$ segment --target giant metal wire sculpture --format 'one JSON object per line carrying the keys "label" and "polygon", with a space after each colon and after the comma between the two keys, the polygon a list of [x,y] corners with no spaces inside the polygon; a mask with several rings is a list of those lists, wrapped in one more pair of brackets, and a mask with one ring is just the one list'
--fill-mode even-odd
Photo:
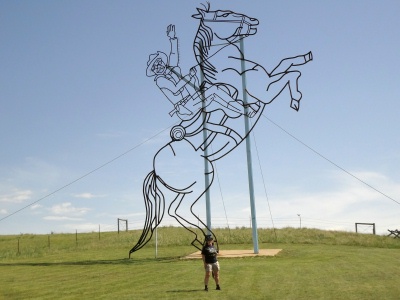
{"label": "giant metal wire sculpture", "polygon": [[[168,214],[186,229],[194,234],[192,245],[200,250],[207,234],[199,225],[215,236],[211,230],[193,211],[193,206],[202,197],[212,184],[214,176],[213,162],[225,156],[238,146],[257,123],[265,107],[280,95],[285,88],[289,90],[291,108],[298,112],[302,95],[298,88],[298,81],[301,75],[300,71],[292,68],[305,64],[313,59],[312,52],[284,59],[270,72],[256,62],[246,59],[237,44],[242,39],[256,34],[259,21],[242,14],[226,10],[211,10],[209,5],[197,9],[198,13],[192,16],[200,22],[193,44],[194,53],[197,64],[191,68],[188,74],[184,75],[179,66],[178,40],[174,25],[168,25],[167,32],[171,46],[169,55],[160,51],[150,55],[147,64],[146,76],[154,78],[154,82],[173,106],[169,116],[176,116],[182,121],[170,130],[171,141],[164,146],[155,154],[153,162],[154,169],[148,174],[143,183],[143,193],[146,209],[146,218],[142,234],[134,247],[130,250],[129,255],[143,247],[151,239],[153,232],[163,219],[166,207],[165,192],[172,192],[174,196],[168,208]],[[243,72],[247,78],[245,94],[251,101],[244,102],[239,96],[238,87],[241,87]],[[178,173],[190,168],[192,176],[183,176],[177,180],[170,175],[172,170]],[[252,118],[252,125],[247,133],[243,130],[243,118]],[[181,203],[191,203],[189,216],[183,216]],[[208,187],[203,184],[205,175],[211,176]],[[204,235],[200,240],[194,228],[198,228]],[[204,159],[208,165],[209,174],[204,173]]]}

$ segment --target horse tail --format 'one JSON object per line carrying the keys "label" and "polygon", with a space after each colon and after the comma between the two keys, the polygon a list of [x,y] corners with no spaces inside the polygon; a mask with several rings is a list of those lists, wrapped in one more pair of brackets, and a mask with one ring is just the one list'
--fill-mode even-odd
{"label": "horse tail", "polygon": [[165,198],[162,192],[157,186],[157,177],[153,169],[146,177],[143,183],[143,189],[144,201],[146,208],[146,218],[143,230],[141,235],[138,241],[134,247],[129,251],[129,258],[132,252],[137,251],[147,244],[150,240],[152,238],[153,232],[161,222],[163,218],[165,209]]}

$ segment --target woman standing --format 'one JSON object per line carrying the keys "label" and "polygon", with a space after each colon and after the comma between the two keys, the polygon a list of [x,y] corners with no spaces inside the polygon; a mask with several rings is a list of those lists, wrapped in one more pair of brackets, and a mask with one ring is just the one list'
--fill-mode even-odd
{"label": "woman standing", "polygon": [[204,281],[205,287],[204,291],[208,291],[208,284],[210,275],[212,274],[216,284],[216,290],[221,290],[219,283],[219,271],[220,269],[219,264],[217,258],[218,251],[214,246],[214,240],[211,234],[206,237],[206,243],[203,247],[201,252],[205,270],[205,276]]}

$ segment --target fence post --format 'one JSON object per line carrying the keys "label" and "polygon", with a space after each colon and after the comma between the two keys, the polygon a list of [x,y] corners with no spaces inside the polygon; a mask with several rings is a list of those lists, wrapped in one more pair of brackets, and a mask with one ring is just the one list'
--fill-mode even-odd
{"label": "fence post", "polygon": [[119,235],[120,229],[120,221],[124,221],[126,225],[126,231],[128,231],[128,221],[127,219],[123,219],[117,218],[118,233]]}

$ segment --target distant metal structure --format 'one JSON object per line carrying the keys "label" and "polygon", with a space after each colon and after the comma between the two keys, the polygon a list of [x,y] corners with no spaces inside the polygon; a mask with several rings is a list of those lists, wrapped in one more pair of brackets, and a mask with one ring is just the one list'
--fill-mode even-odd
{"label": "distant metal structure", "polygon": [[389,233],[388,236],[393,236],[395,238],[400,238],[400,230],[394,229],[396,230],[392,230],[388,229]]}
{"label": "distant metal structure", "polygon": [[359,231],[358,229],[360,225],[363,226],[372,226],[372,234],[376,235],[374,234],[376,234],[375,223],[355,223],[355,230],[357,234]]}
{"label": "distant metal structure", "polygon": [[[173,107],[168,115],[180,119],[180,123],[172,128],[170,132],[171,141],[156,152],[153,161],[154,169],[148,174],[143,183],[143,193],[146,209],[146,218],[141,236],[128,255],[139,250],[151,239],[154,231],[163,219],[166,207],[165,193],[174,195],[167,209],[169,215],[194,235],[192,245],[200,250],[207,234],[211,234],[217,239],[211,228],[211,214],[209,190],[214,178],[214,167],[213,162],[226,156],[246,139],[248,162],[249,186],[252,215],[253,241],[258,240],[251,166],[251,153],[249,135],[261,116],[266,105],[272,102],[286,89],[289,93],[290,107],[298,112],[302,95],[297,85],[301,74],[296,68],[307,63],[313,59],[312,52],[283,59],[270,73],[261,65],[246,58],[244,52],[243,39],[256,34],[259,21],[243,14],[225,10],[211,10],[209,4],[197,10],[192,17],[200,22],[193,44],[194,54],[197,64],[184,74],[179,65],[178,39],[176,35],[175,26],[171,24],[167,28],[167,33],[170,43],[169,55],[160,51],[150,55],[147,64],[146,75],[153,78],[154,82]],[[207,225],[203,222],[193,210],[193,205],[206,194],[207,214]],[[183,174],[180,178],[172,177],[171,172]],[[189,208],[184,209],[183,203],[190,204]],[[255,254],[259,246],[255,244]],[[205,185],[200,184],[205,178]],[[200,230],[202,237],[197,236]],[[263,87],[259,88],[262,81]],[[248,118],[252,119],[251,125]]]}
{"label": "distant metal structure", "polygon": [[128,220],[126,219],[122,219],[118,218],[117,221],[118,231],[118,235],[120,231],[120,225],[121,221],[123,223],[125,223],[125,231],[128,231]]}

